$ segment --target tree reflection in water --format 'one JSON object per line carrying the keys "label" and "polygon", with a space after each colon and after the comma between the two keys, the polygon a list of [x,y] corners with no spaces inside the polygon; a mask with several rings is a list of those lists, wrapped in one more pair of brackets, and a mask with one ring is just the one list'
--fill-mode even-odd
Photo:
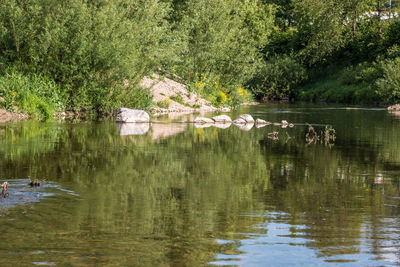
{"label": "tree reflection in water", "polygon": [[[279,139],[271,140],[267,134],[278,129],[272,126],[244,131],[232,126],[226,129],[214,128],[196,128],[192,125],[171,127],[173,135],[163,134],[150,128],[144,135],[120,136],[113,122],[71,124],[28,122],[0,126],[0,177],[11,181],[18,178],[34,177],[59,183],[65,188],[75,191],[79,196],[56,195],[32,205],[22,205],[8,210],[7,216],[0,216],[0,222],[9,230],[2,235],[8,242],[3,245],[0,255],[11,264],[48,261],[60,264],[147,265],[197,265],[209,262],[219,264],[269,263],[274,264],[302,262],[300,255],[307,255],[308,263],[355,261],[360,264],[373,265],[396,264],[400,262],[398,252],[399,226],[400,124],[386,113],[365,110],[317,109],[313,106],[269,106],[248,107],[244,112],[254,114],[269,121],[286,120],[297,123],[294,128],[279,128]],[[323,142],[308,143],[305,138],[308,128],[306,121],[311,122],[317,133],[326,131],[325,125],[332,125],[336,138],[327,145]],[[21,256],[17,262],[12,252]]]}

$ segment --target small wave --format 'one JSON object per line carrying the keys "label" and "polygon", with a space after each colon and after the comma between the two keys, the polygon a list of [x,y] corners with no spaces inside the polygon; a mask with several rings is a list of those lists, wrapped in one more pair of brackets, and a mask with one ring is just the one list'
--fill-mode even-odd
{"label": "small wave", "polygon": [[[41,200],[54,196],[59,192],[66,193],[73,196],[80,196],[72,191],[63,188],[59,185],[53,182],[42,182],[40,186],[36,187],[32,187],[27,184],[31,181],[28,179],[14,179],[12,180],[7,180],[8,184],[9,183],[7,191],[3,191],[0,195],[0,213],[2,210],[6,210],[13,207],[27,205],[31,203],[39,202]],[[5,180],[0,180],[0,184],[6,181]]]}

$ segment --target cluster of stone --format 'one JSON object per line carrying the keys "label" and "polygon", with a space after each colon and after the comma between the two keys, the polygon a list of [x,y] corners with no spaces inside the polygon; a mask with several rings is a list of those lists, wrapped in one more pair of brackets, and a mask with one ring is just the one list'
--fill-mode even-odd
{"label": "cluster of stone", "polygon": [[[212,126],[224,129],[230,127],[232,123],[242,130],[248,131],[255,125],[257,129],[269,125],[279,126],[283,128],[289,127],[293,127],[294,125],[284,120],[278,123],[273,123],[257,118],[256,120],[249,114],[242,114],[233,120],[227,115],[219,115],[211,118],[203,117],[196,117],[193,122],[194,122],[196,128],[204,128]],[[138,135],[146,133],[149,129],[150,125],[150,117],[148,113],[142,110],[137,110],[125,108],[121,108],[119,112],[116,117],[116,121],[123,124],[117,124],[117,127],[121,135]]]}
{"label": "cluster of stone", "polygon": [[272,123],[258,118],[255,120],[251,115],[247,114],[242,114],[232,121],[230,117],[226,115],[222,115],[216,116],[212,118],[201,117],[197,117],[193,122],[199,127],[203,126],[202,128],[213,125],[220,128],[228,128],[232,123],[240,128],[244,130],[253,128],[254,124],[259,128],[272,124],[276,126],[281,126],[282,128],[291,127],[295,127],[292,123],[289,124],[286,120],[282,120],[282,122],[278,123]]}

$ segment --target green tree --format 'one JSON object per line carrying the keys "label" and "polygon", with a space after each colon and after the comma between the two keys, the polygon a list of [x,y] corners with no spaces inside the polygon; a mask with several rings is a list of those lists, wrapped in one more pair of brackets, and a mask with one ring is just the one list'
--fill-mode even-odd
{"label": "green tree", "polygon": [[105,0],[92,1],[74,0],[60,1],[38,0],[23,1],[11,0],[0,0],[0,7],[0,55],[10,64],[24,65],[30,71],[43,73],[51,77],[58,83],[62,84],[69,96],[69,107],[85,106],[103,109],[110,105],[107,101],[116,97],[120,92],[120,88],[124,79],[137,81],[152,69],[159,65],[163,57],[169,53],[163,53],[167,47],[169,27],[166,19],[169,12],[168,5],[160,3],[158,0],[140,1],[119,0],[115,1]]}
{"label": "green tree", "polygon": [[190,80],[198,78],[203,74],[216,76],[217,79],[224,83],[230,84],[234,83],[239,84],[244,82],[252,76],[260,61],[261,57],[260,49],[268,42],[268,37],[271,31],[273,23],[273,10],[272,6],[263,4],[259,1],[251,1],[247,0],[241,1],[228,0],[220,1],[215,0],[195,1],[186,1],[187,8],[185,9],[178,33],[182,34],[186,40],[185,45],[181,52],[180,57],[181,62],[176,63],[183,66],[183,75]]}

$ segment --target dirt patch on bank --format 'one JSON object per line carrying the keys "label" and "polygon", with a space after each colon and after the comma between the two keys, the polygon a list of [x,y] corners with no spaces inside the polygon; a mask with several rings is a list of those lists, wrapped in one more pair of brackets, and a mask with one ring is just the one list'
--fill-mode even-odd
{"label": "dirt patch on bank", "polygon": [[4,109],[1,109],[0,107],[0,123],[3,123],[9,121],[16,121],[26,119],[30,117],[29,115],[21,113],[15,112],[10,112]]}
{"label": "dirt patch on bank", "polygon": [[169,113],[175,113],[210,112],[220,111],[227,112],[231,111],[229,107],[218,108],[213,106],[210,102],[200,97],[201,96],[194,92],[190,92],[184,84],[175,81],[157,74],[154,74],[150,77],[145,76],[139,85],[144,88],[149,89],[153,97],[153,108],[155,115],[159,115]]}

